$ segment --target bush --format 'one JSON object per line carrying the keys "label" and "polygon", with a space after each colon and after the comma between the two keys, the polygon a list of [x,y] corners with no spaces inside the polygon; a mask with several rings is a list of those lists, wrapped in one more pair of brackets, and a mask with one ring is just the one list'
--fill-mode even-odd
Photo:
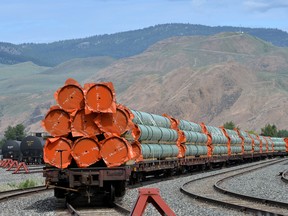
{"label": "bush", "polygon": [[8,183],[8,186],[13,187],[11,188],[24,189],[29,188],[37,186],[37,184],[34,180],[30,179],[28,179],[18,184],[14,183]]}
{"label": "bush", "polygon": [[18,186],[19,189],[22,189],[34,187],[37,185],[35,181],[28,179],[25,181],[20,183]]}

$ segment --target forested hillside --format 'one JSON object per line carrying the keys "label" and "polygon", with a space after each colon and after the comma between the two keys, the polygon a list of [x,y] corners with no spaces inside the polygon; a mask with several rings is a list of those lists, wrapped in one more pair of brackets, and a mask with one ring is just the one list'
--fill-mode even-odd
{"label": "forested hillside", "polygon": [[7,43],[0,43],[0,63],[5,64],[13,64],[27,61],[31,61],[37,65],[46,66],[54,66],[71,59],[78,58],[82,58],[100,56],[107,56],[118,59],[135,55],[141,53],[154,43],[167,38],[175,36],[212,35],[222,32],[238,32],[242,31],[251,35],[258,37],[275,45],[284,47],[288,46],[288,33],[277,29],[228,27],[223,26],[213,27],[190,24],[163,24],[138,30],[130,31],[107,35],[107,34],[78,39],[60,41],[46,44],[37,44],[31,43],[18,45]]}

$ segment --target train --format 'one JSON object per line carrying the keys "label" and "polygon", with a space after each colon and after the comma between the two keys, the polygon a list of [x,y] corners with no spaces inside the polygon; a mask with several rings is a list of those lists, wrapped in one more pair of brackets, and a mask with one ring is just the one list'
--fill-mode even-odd
{"label": "train", "polygon": [[16,160],[19,162],[24,162],[27,164],[44,164],[43,157],[43,148],[45,141],[42,137],[30,135],[25,137],[22,141],[14,140],[7,140],[2,147],[2,151],[3,159],[11,159]]}
{"label": "train", "polygon": [[44,145],[44,159],[45,165],[43,174],[45,178],[46,186],[54,188],[54,196],[58,198],[66,198],[69,202],[73,201],[79,203],[79,200],[86,200],[86,203],[93,204],[100,200],[104,203],[111,205],[116,197],[122,197],[125,193],[127,184],[134,184],[152,177],[157,178],[168,176],[232,164],[243,163],[267,158],[287,156],[288,148],[288,138],[260,136],[238,129],[227,129],[175,118],[167,114],[159,115],[130,109],[123,105],[116,103],[115,94],[112,83],[93,83],[85,84],[83,89],[75,80],[69,80],[54,94],[57,104],[51,107],[42,123],[44,128],[51,136]]}

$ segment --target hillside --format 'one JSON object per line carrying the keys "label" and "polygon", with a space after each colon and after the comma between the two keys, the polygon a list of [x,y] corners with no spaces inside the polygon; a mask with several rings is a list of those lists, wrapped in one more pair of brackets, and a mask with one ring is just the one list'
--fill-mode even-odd
{"label": "hillside", "polygon": [[3,135],[5,129],[10,125],[14,125],[18,123],[22,123],[29,127],[29,125],[36,123],[37,125],[35,130],[41,130],[39,121],[43,119],[43,113],[46,113],[48,108],[54,103],[53,93],[63,84],[68,77],[73,77],[80,82],[95,74],[101,69],[106,67],[114,62],[113,59],[106,57],[90,57],[92,58],[78,59],[74,59],[53,68],[37,66],[31,62],[21,63],[9,66],[0,64],[0,72],[1,76],[0,83],[0,136]]}
{"label": "hillside", "polygon": [[[219,126],[228,121],[233,121],[242,129],[252,129],[258,131],[268,123],[275,123],[279,129],[288,129],[286,124],[288,103],[288,49],[275,46],[251,35],[238,33],[223,33],[211,36],[198,36],[174,37],[159,42],[150,47],[144,53],[127,58],[118,60],[106,59],[76,59],[71,62],[67,62],[53,68],[45,68],[33,65],[38,70],[37,74],[28,74],[8,80],[4,86],[0,81],[1,91],[0,101],[2,114],[0,132],[8,126],[23,122],[29,131],[41,131],[40,121],[53,102],[53,93],[61,86],[68,77],[74,78],[81,83],[103,81],[112,81],[116,87],[117,101],[126,105],[131,108],[158,114],[167,113],[177,118],[181,118],[197,122],[204,122],[210,125]],[[0,74],[3,67],[0,65]],[[101,63],[103,67],[97,67]],[[13,83],[12,87],[7,85]],[[72,69],[77,67],[77,71]]]}
{"label": "hillside", "polygon": [[[281,128],[287,128],[286,122],[288,102],[287,98],[288,48],[279,48],[247,34],[226,33],[208,37],[178,37],[159,42],[142,54],[117,62],[88,80],[110,80],[114,82],[118,91],[118,101],[123,103],[132,108],[160,114],[167,113],[176,117],[209,124],[219,126],[226,122],[232,120],[238,124],[241,128],[257,130],[269,123],[274,123]],[[113,70],[113,74],[108,72]]]}
{"label": "hillside", "polygon": [[277,46],[288,46],[288,33],[277,29],[254,28],[250,28],[222,26],[213,27],[200,25],[186,24],[163,24],[142,29],[130,31],[107,35],[100,35],[79,39],[67,40],[44,44],[32,44],[34,43],[16,45],[8,43],[0,43],[0,63],[5,64],[14,64],[27,61],[31,61],[35,64],[45,66],[55,66],[66,61],[77,58],[82,58],[100,56],[107,56],[118,59],[124,58],[136,55],[141,53],[149,47],[157,42],[171,37],[178,36],[213,35],[222,32],[238,32],[242,31],[246,33],[260,38]]}

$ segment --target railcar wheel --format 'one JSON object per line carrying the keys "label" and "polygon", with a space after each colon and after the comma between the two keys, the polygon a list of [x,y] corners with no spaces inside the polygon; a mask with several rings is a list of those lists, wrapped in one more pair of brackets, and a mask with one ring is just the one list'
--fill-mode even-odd
{"label": "railcar wheel", "polygon": [[54,188],[54,196],[57,198],[65,198],[65,195],[66,191],[62,189],[56,188]]}
{"label": "railcar wheel", "polygon": [[107,204],[108,207],[113,207],[115,199],[115,188],[113,184],[110,184],[110,187],[107,187],[107,190],[104,192],[106,193],[104,197],[104,204]]}
{"label": "railcar wheel", "polygon": [[115,185],[115,196],[117,197],[121,197],[125,195],[126,185],[125,181],[120,181],[122,182],[116,182]]}

